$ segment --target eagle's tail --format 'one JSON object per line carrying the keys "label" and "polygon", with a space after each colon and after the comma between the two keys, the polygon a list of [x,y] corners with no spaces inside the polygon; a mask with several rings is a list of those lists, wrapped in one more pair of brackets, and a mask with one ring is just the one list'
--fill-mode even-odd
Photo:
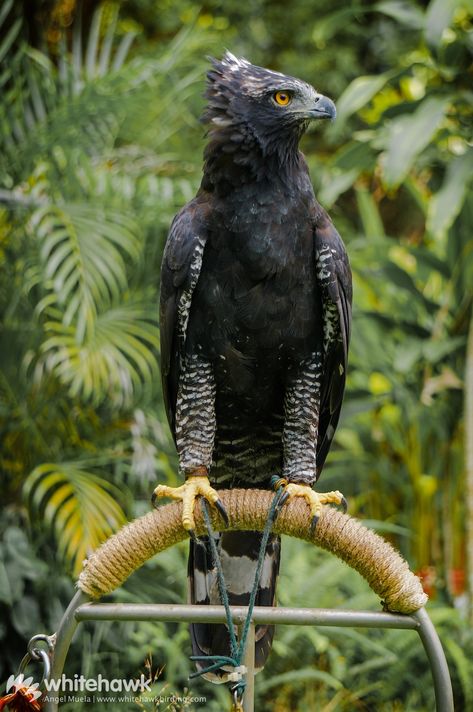
{"label": "eagle's tail", "polygon": [[[247,606],[254,581],[262,534],[254,531],[234,531],[215,535],[222,564],[230,605]],[[188,568],[190,599],[192,604],[220,604],[217,581],[216,569],[213,565],[208,537],[202,537],[198,542],[191,541]],[[231,655],[228,628],[223,624],[193,623],[190,627],[193,655]],[[280,537],[271,534],[266,548],[265,557],[256,599],[256,606],[275,606],[276,584],[279,570],[280,552]],[[262,670],[271,648],[275,626],[261,625],[256,627],[255,662],[255,672]],[[215,671],[204,676],[215,683],[223,683],[227,681],[227,673]],[[196,664],[199,670],[204,669],[209,665],[204,662]],[[238,632],[235,627],[235,634],[238,639]]]}

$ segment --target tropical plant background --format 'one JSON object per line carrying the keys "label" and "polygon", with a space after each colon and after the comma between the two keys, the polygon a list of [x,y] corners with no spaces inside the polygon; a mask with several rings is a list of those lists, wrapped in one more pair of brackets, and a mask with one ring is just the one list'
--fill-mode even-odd
{"label": "tropical plant background", "polygon": [[[128,0],[121,3],[66,0],[3,1],[0,5],[0,428],[1,438],[0,679],[15,671],[31,634],[54,631],[71,594],[84,557],[126,520],[147,511],[155,482],[177,483],[176,461],[164,415],[159,383],[157,302],[162,249],[172,215],[198,188],[204,139],[199,119],[207,54],[219,55],[227,47],[255,62],[304,78],[337,101],[338,121],[312,130],[303,143],[319,199],[328,208],[347,245],[355,278],[354,332],[345,410],[322,482],[348,494],[351,512],[388,538],[402,551],[432,597],[428,608],[447,652],[458,710],[473,710],[473,583],[473,491],[473,295],[472,0],[300,0],[206,1]],[[258,710],[321,710],[431,711],[434,707],[430,673],[419,642],[409,632],[279,628],[270,662],[256,683]],[[183,694],[189,686],[189,638],[185,625],[136,623],[84,625],[74,644],[67,671],[132,678],[150,666],[156,675],[155,692]],[[281,604],[378,609],[379,603],[362,580],[338,561],[299,542],[285,541],[279,592]],[[180,602],[185,598],[186,549],[183,545],[161,555],[138,571],[113,598],[119,601]],[[204,709],[214,712],[227,707],[227,693],[198,681],[189,690],[208,699]],[[63,709],[82,709],[78,702]]]}

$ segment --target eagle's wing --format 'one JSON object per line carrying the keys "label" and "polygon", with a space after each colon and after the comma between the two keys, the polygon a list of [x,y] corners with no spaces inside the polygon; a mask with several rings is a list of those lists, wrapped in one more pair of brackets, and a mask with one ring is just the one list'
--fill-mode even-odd
{"label": "eagle's wing", "polygon": [[202,209],[195,198],[183,208],[175,217],[171,225],[164,251],[161,269],[160,314],[160,335],[161,373],[164,400],[168,421],[174,438],[175,436],[175,412],[180,371],[193,293],[200,274],[205,243],[206,233],[202,218]]}
{"label": "eagle's wing", "polygon": [[322,297],[324,343],[324,369],[322,381],[317,450],[317,474],[321,471],[328,453],[339,417],[345,386],[348,350],[351,328],[352,278],[347,254],[343,243],[329,216],[318,204],[314,223],[316,266],[316,274]]}

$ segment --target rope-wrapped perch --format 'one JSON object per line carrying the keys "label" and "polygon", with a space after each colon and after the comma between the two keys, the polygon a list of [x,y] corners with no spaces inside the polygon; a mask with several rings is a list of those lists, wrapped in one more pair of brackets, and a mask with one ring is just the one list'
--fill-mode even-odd
{"label": "rope-wrapped perch", "polygon": [[[285,504],[278,516],[273,528],[274,533],[292,536],[312,543],[334,554],[363,576],[373,590],[382,600],[386,609],[393,612],[409,614],[421,608],[428,600],[420,581],[410,570],[407,563],[389,543],[355,519],[331,507],[324,506],[314,533],[310,534],[309,527],[310,517],[308,505],[299,497]],[[138,568],[154,555],[185,539],[188,535],[181,523],[182,503],[175,502],[156,509],[128,524],[99,547],[85,563],[78,582],[79,588],[95,599],[114,591]],[[229,517],[228,528],[212,506],[212,524],[215,530],[263,530],[274,495],[273,491],[232,489],[218,491]],[[204,535],[206,531],[200,504],[195,507],[196,535]]]}

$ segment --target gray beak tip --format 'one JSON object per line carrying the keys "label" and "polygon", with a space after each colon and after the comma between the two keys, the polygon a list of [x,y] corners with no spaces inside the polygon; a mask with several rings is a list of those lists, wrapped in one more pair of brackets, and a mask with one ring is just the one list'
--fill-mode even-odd
{"label": "gray beak tip", "polygon": [[316,100],[315,106],[313,110],[314,114],[314,118],[327,118],[333,120],[335,120],[337,114],[335,105],[333,101],[326,96],[320,95]]}

